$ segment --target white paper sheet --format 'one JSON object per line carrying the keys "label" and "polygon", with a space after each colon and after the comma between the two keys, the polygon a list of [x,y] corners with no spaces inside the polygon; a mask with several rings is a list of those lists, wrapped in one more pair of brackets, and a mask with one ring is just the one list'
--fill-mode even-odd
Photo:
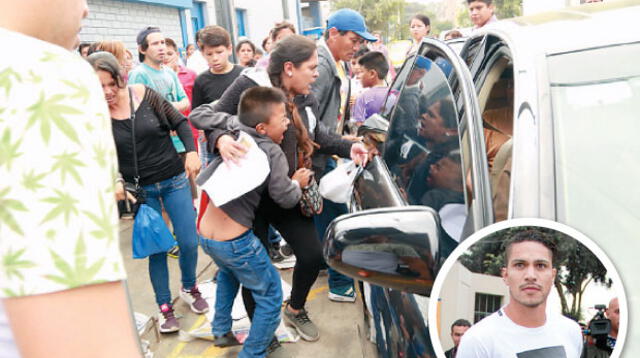
{"label": "white paper sheet", "polygon": [[209,196],[213,202],[218,207],[256,188],[263,182],[270,172],[269,163],[267,156],[258,146],[254,139],[245,132],[241,132],[237,141],[247,148],[247,153],[237,164],[233,163],[222,163],[205,183],[201,187]]}

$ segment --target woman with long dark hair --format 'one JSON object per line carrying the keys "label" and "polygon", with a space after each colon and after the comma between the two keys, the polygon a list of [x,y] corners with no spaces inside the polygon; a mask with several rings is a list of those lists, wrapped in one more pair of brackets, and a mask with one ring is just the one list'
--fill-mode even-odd
{"label": "woman with long dark hair", "polygon": [[[217,103],[198,107],[190,116],[192,123],[208,132],[209,147],[210,151],[218,150],[224,160],[238,160],[244,153],[244,147],[236,143],[233,137],[226,134],[231,115],[236,114],[241,94],[246,89],[260,85],[278,87],[284,91],[288,99],[287,111],[291,122],[281,145],[289,165],[289,176],[302,166],[310,167],[313,153],[337,154],[342,157],[350,157],[358,161],[365,160],[367,151],[362,144],[342,139],[339,135],[330,132],[317,120],[319,116],[317,99],[311,94],[311,85],[317,77],[317,52],[315,42],[300,35],[291,35],[278,43],[273,51],[267,72],[257,70],[245,72],[228,88]],[[312,341],[319,339],[318,329],[310,320],[304,307],[310,289],[317,277],[323,262],[320,242],[317,237],[313,219],[302,214],[299,205],[292,209],[282,209],[266,196],[260,205],[254,226],[256,232],[265,244],[266,223],[270,223],[277,229],[292,248],[296,257],[296,264],[293,275],[291,299],[284,309],[284,321],[294,327],[305,340]],[[252,315],[252,298],[243,291],[243,296],[248,312]]]}
{"label": "woman with long dark hair", "polygon": [[[201,296],[196,284],[197,244],[197,233],[195,223],[195,215],[188,178],[198,174],[201,165],[195,150],[190,127],[185,117],[155,91],[143,85],[137,84],[127,86],[123,78],[119,63],[111,53],[97,52],[86,58],[99,76],[112,120],[112,129],[117,151],[119,167],[124,180],[131,183],[138,182],[144,191],[146,203],[160,213],[161,209],[160,199],[171,219],[180,251],[179,262],[183,287],[180,292],[180,296],[196,314],[208,312],[208,304]],[[167,263],[167,253],[163,252],[149,256],[149,273],[157,304],[160,308],[159,319],[159,331],[165,333],[178,331],[180,327],[174,314],[169,286],[169,275]],[[186,158],[184,164],[173,146],[170,133],[174,129],[186,147]]]}

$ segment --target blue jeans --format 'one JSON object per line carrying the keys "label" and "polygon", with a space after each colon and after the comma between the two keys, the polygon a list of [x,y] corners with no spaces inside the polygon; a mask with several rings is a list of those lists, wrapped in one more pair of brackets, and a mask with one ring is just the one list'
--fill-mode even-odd
{"label": "blue jeans", "polygon": [[[345,204],[336,203],[326,199],[323,199],[323,210],[320,214],[313,217],[318,237],[323,242],[326,230],[333,219],[341,215],[348,213],[347,205]],[[328,267],[328,284],[330,289],[347,286],[353,286],[354,282],[352,279],[334,270],[330,267]],[[336,168],[336,162],[332,158],[328,158],[324,173],[325,174]]]}
{"label": "blue jeans", "polygon": [[[196,284],[197,249],[198,239],[195,222],[196,218],[193,205],[190,186],[185,173],[183,173],[168,179],[153,184],[142,186],[145,191],[147,204],[160,213],[161,209],[160,198],[171,220],[180,251],[179,260],[183,288],[190,289]],[[157,305],[171,304],[171,293],[169,287],[169,277],[166,252],[149,256],[149,272],[156,299]]]}
{"label": "blue jeans", "polygon": [[283,300],[280,276],[272,264],[268,255],[262,243],[249,229],[246,233],[230,241],[217,241],[204,238],[200,241],[202,248],[215,262],[218,267],[215,309],[212,325],[212,332],[214,336],[221,336],[230,331],[232,327],[232,319],[231,312],[234,300],[240,284],[251,292],[256,304],[249,334],[238,357],[242,358],[251,357],[265,357],[267,349],[280,322],[280,308]]}

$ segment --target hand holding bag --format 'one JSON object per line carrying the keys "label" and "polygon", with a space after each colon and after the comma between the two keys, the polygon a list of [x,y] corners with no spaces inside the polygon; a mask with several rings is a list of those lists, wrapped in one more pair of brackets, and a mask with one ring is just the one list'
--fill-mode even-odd
{"label": "hand holding bag", "polygon": [[314,177],[310,177],[309,185],[302,189],[302,195],[300,201],[300,207],[303,214],[308,217],[321,213],[323,209],[323,199],[318,189],[318,185]]}
{"label": "hand holding bag", "polygon": [[347,203],[353,191],[353,182],[362,169],[361,167],[356,165],[352,160],[348,162],[337,166],[335,169],[323,176],[320,182],[319,189],[320,194],[325,198],[336,203]]}
{"label": "hand holding bag", "polygon": [[147,204],[142,204],[139,209],[134,222],[132,239],[133,259],[142,259],[154,254],[166,252],[177,244],[174,237],[166,226],[162,217],[158,212]]}
{"label": "hand holding bag", "polygon": [[[313,175],[309,181],[308,185],[302,189],[302,195],[300,201],[300,207],[302,214],[308,217],[312,217],[317,214],[321,213],[323,209],[323,199],[319,192],[317,183]],[[305,161],[303,154],[298,151],[298,168],[311,168],[311,161],[309,158]]]}

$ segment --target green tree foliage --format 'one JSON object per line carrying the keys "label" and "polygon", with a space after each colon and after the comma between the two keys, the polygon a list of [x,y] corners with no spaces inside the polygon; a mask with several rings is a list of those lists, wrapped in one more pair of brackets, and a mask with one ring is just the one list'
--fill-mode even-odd
{"label": "green tree foliage", "polygon": [[499,19],[503,19],[521,16],[522,12],[522,0],[494,0],[494,4],[496,9],[496,14]]}
{"label": "green tree foliage", "polygon": [[[607,270],[597,257],[587,248],[579,242],[564,234],[557,231],[543,228],[535,227],[537,229],[550,235],[557,245],[558,253],[554,265],[559,269],[554,285],[560,297],[563,314],[577,320],[582,319],[581,305],[584,293],[588,285],[593,282],[601,283],[607,287],[611,287],[612,281],[607,275]],[[468,269],[473,272],[491,275],[500,276],[500,270],[504,265],[503,250],[502,245],[505,240],[518,232],[534,228],[525,226],[510,228],[498,231],[486,237],[474,245],[458,259]],[[567,300],[567,296],[572,297],[570,306]]]}
{"label": "green tree foliage", "polygon": [[402,14],[404,14],[405,0],[337,0],[331,2],[331,12],[344,8],[350,8],[357,11],[362,14],[370,31],[378,30],[382,32],[385,38],[396,38],[401,27],[396,25],[401,23]]}

